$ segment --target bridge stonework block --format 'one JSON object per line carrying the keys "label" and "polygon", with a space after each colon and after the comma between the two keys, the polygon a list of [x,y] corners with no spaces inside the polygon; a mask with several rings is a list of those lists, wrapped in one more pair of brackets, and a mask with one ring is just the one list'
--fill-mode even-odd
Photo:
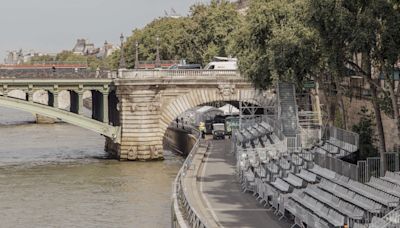
{"label": "bridge stonework block", "polygon": [[[238,101],[242,93],[246,96],[254,96],[255,92],[251,84],[239,76],[230,76],[219,78],[207,76],[203,77],[182,77],[172,78],[152,77],[151,75],[144,77],[130,76],[126,77],[123,75],[114,81],[120,109],[121,139],[117,154],[120,160],[155,160],[163,158],[163,142],[164,136],[168,128],[180,114],[192,108],[212,102],[219,101]],[[244,97],[245,100],[251,97]]]}
{"label": "bridge stonework block", "polygon": [[119,154],[119,158],[122,160],[157,160],[163,158],[163,153],[162,138],[159,134],[160,105],[160,101],[157,89],[151,86],[135,87],[121,85],[117,87],[117,95],[119,99],[121,108],[120,113],[120,119],[122,128],[121,133],[121,142]]}

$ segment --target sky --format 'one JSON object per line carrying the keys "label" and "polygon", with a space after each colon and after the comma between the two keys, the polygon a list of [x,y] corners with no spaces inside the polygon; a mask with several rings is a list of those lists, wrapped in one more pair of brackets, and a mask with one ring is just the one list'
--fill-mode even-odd
{"label": "sky", "polygon": [[23,49],[25,51],[34,50],[38,52],[56,53],[62,50],[71,50],[79,37],[88,39],[97,46],[103,45],[105,40],[114,44],[119,43],[120,34],[124,33],[125,37],[130,35],[133,29],[142,27],[159,16],[163,16],[165,10],[170,11],[173,7],[176,12],[182,15],[187,15],[189,12],[189,7],[194,4],[200,2],[206,2],[201,0],[0,0],[0,61],[6,56],[7,51]]}

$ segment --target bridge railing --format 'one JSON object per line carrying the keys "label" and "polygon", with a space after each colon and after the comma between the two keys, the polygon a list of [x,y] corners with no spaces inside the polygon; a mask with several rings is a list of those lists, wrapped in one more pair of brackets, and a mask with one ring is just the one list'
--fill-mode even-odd
{"label": "bridge railing", "polygon": [[59,68],[54,69],[48,68],[50,69],[0,69],[0,79],[77,79],[100,78],[111,78],[116,76],[115,72],[105,71],[100,70],[98,71],[94,71],[83,69],[78,70],[71,68],[63,68],[65,69]]}
{"label": "bridge railing", "polygon": [[200,218],[198,212],[192,207],[188,198],[182,182],[184,177],[191,166],[195,154],[200,146],[200,139],[201,135],[200,132],[193,128],[192,131],[196,136],[196,142],[183,164],[181,168],[178,173],[173,185],[173,200],[172,205],[174,213],[174,217],[172,220],[172,227],[175,228],[187,227],[186,223],[190,223],[188,227],[200,228],[204,228],[208,227],[207,222]]}
{"label": "bridge railing", "polygon": [[185,77],[217,77],[223,76],[221,77],[227,76],[225,77],[234,76],[240,76],[239,71],[235,70],[186,70],[176,69],[174,70],[120,70],[119,75],[120,78],[146,78],[150,77],[157,78],[165,78],[170,77],[174,78]]}
{"label": "bridge railing", "polygon": [[24,69],[41,68],[46,67],[51,68],[52,66],[57,67],[72,67],[85,68],[89,67],[87,61],[30,61],[32,62],[28,62],[20,64],[0,64],[0,69]]}

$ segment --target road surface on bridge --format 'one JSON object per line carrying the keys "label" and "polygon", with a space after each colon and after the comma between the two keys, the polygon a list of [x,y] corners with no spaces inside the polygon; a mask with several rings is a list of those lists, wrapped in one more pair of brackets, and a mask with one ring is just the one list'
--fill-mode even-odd
{"label": "road surface on bridge", "polygon": [[202,166],[198,174],[200,193],[208,210],[212,215],[218,224],[222,227],[268,227],[273,228],[288,227],[292,226],[286,221],[279,221],[272,211],[269,211],[260,205],[252,195],[248,193],[242,193],[239,181],[235,172],[235,156],[231,151],[231,144],[230,140],[222,140],[218,141],[212,140]]}

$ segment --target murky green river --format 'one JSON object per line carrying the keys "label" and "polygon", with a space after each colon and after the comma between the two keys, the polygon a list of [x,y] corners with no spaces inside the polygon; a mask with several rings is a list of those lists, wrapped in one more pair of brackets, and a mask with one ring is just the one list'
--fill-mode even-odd
{"label": "murky green river", "polygon": [[142,163],[120,162],[108,159],[106,154],[103,150],[104,144],[104,138],[95,133],[66,124],[46,125],[30,124],[33,120],[32,115],[8,109],[0,108],[0,227],[170,227],[170,200],[173,180],[182,163],[182,158],[166,151],[166,160],[162,162],[152,162]]}

